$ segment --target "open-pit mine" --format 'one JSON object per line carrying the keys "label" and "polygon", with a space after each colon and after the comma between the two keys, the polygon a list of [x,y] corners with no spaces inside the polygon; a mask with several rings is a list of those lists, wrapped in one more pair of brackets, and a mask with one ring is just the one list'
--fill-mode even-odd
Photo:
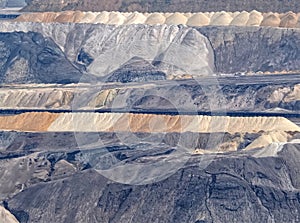
{"label": "open-pit mine", "polygon": [[19,11],[0,10],[0,223],[118,223],[223,223],[234,222],[285,223],[300,222],[300,6],[297,0],[253,1],[168,1],[94,0],[42,1],[38,0],[12,1],[0,1],[3,7],[27,5]]}

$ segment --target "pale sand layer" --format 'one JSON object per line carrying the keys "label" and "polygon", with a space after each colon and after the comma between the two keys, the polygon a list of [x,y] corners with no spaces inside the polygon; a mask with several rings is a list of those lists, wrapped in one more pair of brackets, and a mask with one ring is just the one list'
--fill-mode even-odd
{"label": "pale sand layer", "polygon": [[0,129],[5,130],[9,130],[28,131],[35,131],[40,132],[47,131],[49,127],[59,116],[59,114],[45,112],[41,113],[36,113],[32,112],[34,113],[24,113],[19,115],[5,116],[0,116]]}
{"label": "pale sand layer", "polygon": [[117,114],[113,113],[107,114],[83,113],[68,113],[61,115],[51,124],[48,130],[53,131],[61,130],[62,128],[66,131],[120,131],[143,132],[204,132],[227,132],[231,133],[240,132],[240,133],[247,132],[249,133],[263,131],[267,132],[272,131],[299,131],[300,127],[299,127],[285,118],[277,117],[242,117],[223,117],[201,116],[176,116],[162,115],[140,114]]}
{"label": "pale sand layer", "polygon": [[278,103],[282,101],[288,103],[294,101],[300,101],[300,84],[297,84],[291,89],[287,87],[283,87],[274,91],[270,96],[268,100],[269,102],[274,103]]}
{"label": "pale sand layer", "polygon": [[243,12],[240,13],[235,16],[234,17],[231,22],[230,25],[241,26],[246,26],[247,23],[249,19],[249,15],[250,16],[248,12],[243,11]]}
{"label": "pale sand layer", "polygon": [[263,148],[271,144],[272,143],[284,143],[289,141],[288,139],[289,135],[285,132],[279,131],[273,131],[275,132],[265,133],[259,137],[255,140],[248,146],[247,145],[246,150],[249,150],[257,148]]}
{"label": "pale sand layer", "polygon": [[4,208],[5,207],[0,206],[0,222],[3,223],[1,222],[6,223],[19,223],[19,221],[8,211]]}
{"label": "pale sand layer", "polygon": [[38,113],[26,113],[18,115],[0,116],[0,129],[5,130],[36,131],[84,131],[89,132],[106,131],[110,132],[114,131],[147,132],[157,133],[166,132],[197,132],[201,133],[220,132],[237,133],[235,132],[248,133],[280,131],[300,131],[300,127],[285,118],[279,117],[234,117],[200,116],[178,116],[145,114],[95,113],[60,113],[62,114],[43,112]]}
{"label": "pale sand layer", "polygon": [[296,85],[295,84],[293,91],[288,93],[284,99],[285,102],[298,101],[300,101],[300,84]]}
{"label": "pale sand layer", "polygon": [[278,27],[279,27],[281,21],[278,15],[274,14],[269,14],[271,15],[266,16],[263,20],[260,25],[263,26]]}
{"label": "pale sand layer", "polygon": [[300,28],[299,13],[289,12],[280,14],[276,13],[261,13],[254,10],[250,12],[243,11],[241,12],[219,12],[201,13],[203,12],[195,13],[145,13],[133,12],[129,13],[113,12],[88,12],[72,11],[37,13],[24,13],[14,21],[27,22],[51,22],[68,23],[66,22],[75,23],[100,23],[116,25],[131,24],[150,24],[148,25],[162,24],[179,25],[179,24],[198,27],[210,25],[221,26],[233,25],[236,26],[264,26],[275,27],[296,28]]}

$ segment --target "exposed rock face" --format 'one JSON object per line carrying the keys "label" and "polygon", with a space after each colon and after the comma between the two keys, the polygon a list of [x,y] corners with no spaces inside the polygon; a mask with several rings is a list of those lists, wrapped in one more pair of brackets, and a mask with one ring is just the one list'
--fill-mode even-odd
{"label": "exposed rock face", "polygon": [[[40,109],[72,110],[74,107],[74,102],[78,103],[77,109],[93,110],[94,109],[109,109],[117,107],[118,109],[135,111],[142,110],[153,111],[159,109],[164,109],[170,111],[175,110],[182,111],[216,111],[259,112],[285,112],[296,113],[300,111],[299,94],[300,87],[296,77],[294,82],[286,83],[282,83],[282,78],[286,78],[291,80],[294,76],[300,78],[300,75],[275,75],[264,77],[269,82],[255,83],[248,81],[244,81],[245,77],[227,77],[227,82],[223,83],[225,78],[220,79],[202,79],[202,83],[190,80],[172,81],[165,82],[165,86],[151,86],[147,83],[136,83],[136,85],[128,86],[124,89],[120,84],[113,85],[109,83],[110,86],[90,84],[82,85],[70,85],[62,87],[58,85],[33,85],[29,86],[25,89],[20,89],[17,85],[13,91],[10,86],[0,88],[0,109]],[[117,81],[128,81],[129,77],[123,78],[123,72],[120,72],[121,76],[111,76]],[[252,78],[259,79],[263,79],[259,76],[247,77],[249,81]],[[211,87],[204,87],[205,83],[211,83]],[[115,104],[116,100],[120,102]],[[142,71],[138,70],[138,74]]]}
{"label": "exposed rock face", "polygon": [[[176,71],[182,72],[181,68],[187,68],[183,72],[193,72],[196,76],[205,74],[209,76],[214,72],[223,73],[254,72],[261,71],[268,72],[281,71],[298,72],[300,65],[300,54],[298,44],[300,36],[299,30],[292,29],[221,27],[206,27],[195,29],[178,26],[156,26],[134,25],[127,27],[120,27],[100,25],[72,24],[9,23],[0,23],[1,30],[8,32],[15,30],[30,31],[37,31],[41,33],[1,33],[2,42],[1,49],[1,83],[75,83],[81,80],[81,74],[85,69],[94,74],[104,74],[108,64],[115,66],[104,81],[117,81],[121,82],[161,80],[167,78],[178,77]],[[123,89],[119,86],[102,89],[101,85],[93,94],[88,88],[74,87],[53,89],[43,86],[39,87],[40,95],[36,94],[36,87],[11,91],[3,87],[0,92],[1,97],[0,108],[16,108],[71,109],[73,99],[77,93],[90,92],[80,108],[111,108],[116,97],[122,98],[121,108],[146,109],[154,109],[158,107],[166,109],[174,109],[174,106],[181,110],[190,109],[194,110],[211,111],[213,105],[222,110],[259,111],[273,110],[277,108],[295,112],[300,110],[299,97],[299,78],[292,82],[284,80],[275,84],[276,76],[268,76],[263,84],[257,84],[247,81],[245,86],[243,77],[233,77],[217,81],[219,88],[210,89],[211,96],[216,95],[208,98],[200,83],[175,82],[163,87],[156,87],[142,86]],[[183,53],[176,57],[164,57],[156,51],[152,52],[144,46],[153,42],[157,44],[152,49],[159,47],[178,49]],[[163,102],[161,98],[154,98],[148,97],[141,100],[140,96],[146,93],[166,98],[174,103],[173,107]],[[119,50],[124,53],[121,55],[113,48],[117,43],[126,48]],[[218,79],[207,80],[202,78],[203,83],[214,82]],[[164,65],[169,61],[180,68]],[[180,61],[185,56],[187,63]],[[155,42],[160,38],[166,41]],[[135,54],[143,56],[136,59]],[[191,60],[199,63],[191,64]],[[126,49],[132,54],[126,54]],[[195,52],[199,57],[193,57]],[[96,83],[91,78],[90,83]],[[275,79],[271,83],[269,78]],[[218,95],[225,96],[219,99]],[[290,80],[292,76],[285,77]],[[135,44],[141,39],[140,44]]]}
{"label": "exposed rock face", "polygon": [[[155,65],[157,69],[163,72],[168,76],[176,74],[190,74],[194,76],[205,75],[210,75],[215,72],[219,73],[260,72],[298,72],[300,65],[300,54],[298,44],[300,37],[300,31],[296,29],[285,29],[250,27],[213,27],[189,28],[181,26],[169,26],[165,25],[159,26],[135,25],[117,27],[108,25],[66,24],[20,23],[8,23],[2,22],[0,26],[0,30],[4,32],[12,32],[16,30],[27,32],[32,31],[41,33],[44,37],[51,37],[62,50],[68,59],[77,67],[87,71],[97,76],[104,76],[114,71],[130,61],[134,57],[139,57]],[[63,66],[55,66],[55,69],[60,69],[64,71],[73,70],[67,65],[63,70]],[[22,60],[17,62],[24,65],[25,61]],[[112,78],[116,81],[120,78]],[[58,72],[54,70],[52,73]]]}
{"label": "exposed rock face", "polygon": [[166,78],[166,74],[154,66],[149,62],[144,60],[144,59],[136,57],[134,57],[131,59],[123,65],[118,69],[112,72],[108,78],[107,77],[106,82],[120,82],[124,83],[131,82],[141,82],[154,81],[165,80]]}
{"label": "exposed rock face", "polygon": [[[17,115],[0,114],[0,129],[9,131],[0,132],[0,199],[7,210],[14,215],[19,222],[148,222],[190,222],[194,223],[237,222],[298,222],[300,208],[299,147],[300,127],[284,118],[191,116],[117,113],[63,113],[30,112]],[[69,24],[1,23],[1,27],[9,32],[0,34],[4,42],[1,47],[3,66],[3,83],[76,83],[85,70],[96,73],[98,68],[115,57],[101,58],[101,53],[111,50],[116,43],[133,53],[123,54],[128,58],[116,62],[118,66],[106,76],[113,81],[128,82],[133,81],[151,81],[156,83],[133,83],[125,84],[109,83],[102,88],[102,83],[93,82],[94,89],[87,83],[64,85],[53,84],[27,85],[25,90],[22,85],[3,86],[0,90],[0,108],[31,107],[35,109],[70,108],[77,92],[82,98],[77,106],[81,109],[113,107],[115,98],[118,106],[124,108],[143,109],[168,111],[178,107],[191,111],[195,108],[206,111],[224,106],[232,110],[239,109],[251,111],[283,108],[293,112],[299,111],[299,79],[297,75],[279,76],[271,80],[256,76],[254,82],[249,82],[249,76],[213,77],[211,71],[228,72],[247,71],[249,64],[243,61],[248,53],[250,59],[261,58],[275,70],[283,63],[286,69],[296,70],[298,56],[291,56],[286,51],[298,53],[298,48],[290,49],[288,43],[284,44],[284,36],[296,46],[298,31],[261,28],[248,29],[215,27],[196,29],[179,26],[154,26],[137,25],[126,27],[95,25]],[[160,47],[171,48],[174,43],[186,50],[179,59],[190,61],[193,55],[186,52],[196,52],[204,62],[200,70],[190,62],[191,72],[207,74],[200,83],[195,80],[172,80],[156,81],[165,78],[164,72],[150,77],[145,68],[155,74],[167,68],[168,62],[165,48],[159,53],[147,51],[134,44],[142,37],[146,38],[142,42],[148,45],[151,39]],[[54,68],[49,71],[39,67],[35,73],[29,73],[39,57],[34,55],[46,54],[41,58],[48,58],[53,50],[56,56],[50,64],[63,67],[64,71]],[[269,47],[270,41],[274,46],[273,51],[289,59],[291,64],[275,61],[259,51]],[[262,47],[256,54],[237,34],[242,30],[256,41],[265,40],[255,48]],[[226,50],[232,59],[240,60],[241,67],[225,58]],[[262,69],[261,61],[255,60],[256,64],[248,70]],[[249,48],[239,55],[237,47]],[[18,33],[14,29],[40,32]],[[135,50],[147,56],[135,57]],[[46,78],[43,71],[56,74]],[[130,169],[132,165],[140,167],[142,171]],[[150,165],[159,169],[142,169]],[[162,164],[167,166],[167,170],[160,168]],[[163,173],[163,180],[156,179]],[[157,41],[162,38],[166,44]],[[10,44],[8,38],[17,46]],[[128,72],[134,72],[127,78]],[[211,85],[214,81],[220,84]],[[173,65],[180,64],[176,60]]]}
{"label": "exposed rock face", "polygon": [[[209,166],[202,170],[201,168],[202,156],[195,156],[181,169],[176,173],[163,181],[141,186],[123,185],[108,180],[93,170],[88,170],[57,180],[46,183],[40,183],[32,186],[8,200],[8,208],[17,218],[21,222],[46,222],[50,219],[56,222],[126,222],[130,221],[135,222],[207,222],[211,223],[226,222],[297,222],[299,208],[299,167],[298,163],[299,151],[299,145],[295,144],[284,145],[284,147],[277,157],[254,158],[247,155],[224,156],[220,155],[214,158]],[[57,161],[58,156],[52,156],[53,166]],[[31,196],[45,193],[49,196]],[[156,155],[154,159],[159,159],[160,155]],[[131,153],[132,158],[136,157]]]}
{"label": "exposed rock face", "polygon": [[216,71],[224,73],[249,72],[256,72],[260,71],[264,72],[268,71],[272,72],[283,71],[299,70],[300,64],[299,44],[300,36],[300,30],[296,29],[277,29],[253,27],[246,28],[238,27],[203,27],[198,29],[203,34],[209,39],[214,50]]}
{"label": "exposed rock face", "polygon": [[[123,14],[116,12],[88,13],[67,11],[62,13],[51,13],[23,16],[24,21],[49,22],[55,21],[59,23],[0,23],[0,203],[0,222],[10,223],[57,222],[150,223],[154,222],[177,223],[269,222],[275,223],[298,222],[300,217],[300,126],[281,116],[297,117],[300,110],[300,74],[270,75],[223,75],[230,73],[277,72],[288,73],[299,72],[300,58],[299,46],[300,30],[289,28],[298,26],[298,15],[291,12],[285,14],[252,12],[232,13],[220,12],[208,14],[175,13],[171,14]],[[145,1],[82,1],[68,0],[60,2],[28,0],[29,8],[36,3],[40,9],[94,8],[139,10],[150,9]],[[199,8],[203,2],[181,2],[160,1],[158,7],[169,5],[166,10],[181,6],[183,11],[190,7]],[[261,117],[254,111],[273,113],[274,117]],[[269,8],[282,6],[275,1],[258,4],[259,6],[269,3]],[[205,4],[209,8],[213,3],[225,7],[227,3],[217,1]],[[243,116],[239,117],[225,116],[227,110]],[[246,3],[235,2],[235,7],[251,5],[251,0]],[[118,25],[78,24],[80,22],[114,24]],[[214,25],[211,27],[188,27],[181,24],[196,26]],[[93,109],[103,109],[105,113],[92,112]],[[244,27],[261,25],[275,27]],[[29,107],[29,111],[17,110]],[[213,115],[217,111],[224,116]],[[161,25],[148,26],[157,22]],[[290,29],[277,29],[284,26]]]}
{"label": "exposed rock face", "polygon": [[[2,168],[0,177],[2,184],[0,188],[0,200],[4,200],[13,196],[26,188],[39,183],[68,177],[75,173],[87,168],[97,168],[109,164],[104,159],[102,164],[99,155],[103,154],[103,160],[109,153],[119,159],[130,161],[133,157],[161,156],[168,155],[168,151],[179,145],[187,151],[191,156],[195,153],[200,154],[224,153],[242,151],[252,154],[258,157],[275,156],[280,149],[276,149],[269,148],[265,151],[262,149],[257,150],[249,147],[255,142],[271,133],[237,133],[233,134],[225,133],[193,133],[189,132],[183,133],[134,133],[140,140],[133,143],[124,144],[124,140],[118,132],[111,133],[95,132],[97,133],[83,132],[75,134],[71,132],[47,132],[42,133],[24,132],[0,132],[1,142],[0,164]],[[285,134],[288,138],[282,140],[283,144],[299,138],[295,132],[277,132],[283,135]],[[281,140],[274,140],[268,142],[276,145]],[[268,145],[260,144],[260,148]],[[15,173],[15,169],[20,170]]]}
{"label": "exposed rock face", "polygon": [[1,59],[0,64],[0,82],[8,84],[11,83],[71,83],[78,81],[81,76],[80,72],[71,64],[57,45],[49,38],[44,38],[41,34],[32,32],[28,33],[0,33],[0,55]]}
{"label": "exposed rock face", "polygon": [[67,0],[60,2],[53,0],[49,1],[35,0],[26,0],[28,5],[23,11],[51,11],[72,10],[95,11],[130,11],[153,12],[188,12],[211,11],[240,11],[244,10],[248,11],[255,10],[266,12],[272,11],[281,12],[285,12],[293,10],[298,12],[300,9],[300,3],[295,0],[290,1],[288,0],[270,0],[262,1],[250,0],[245,2],[236,0],[226,1],[221,0],[211,1],[199,0],[201,1],[194,1],[190,0],[186,1],[175,0],[177,1],[161,0],[128,0],[119,0],[115,1],[105,0],[86,0],[82,1],[78,0]]}
{"label": "exposed rock face", "polygon": [[[105,76],[117,70],[126,63],[128,64],[132,58],[139,57],[145,60],[149,63],[155,61],[158,70],[164,72],[168,75],[181,74],[191,74],[196,76],[203,75],[211,75],[214,69],[213,52],[209,42],[201,33],[194,29],[181,26],[150,26],[140,25],[120,26],[120,27],[105,25],[66,24],[16,23],[1,23],[1,30],[9,32],[16,30],[41,32],[44,36],[52,38],[61,48],[69,60],[73,62],[76,66],[88,71],[88,72],[97,76]],[[145,71],[140,79],[151,79],[145,76],[149,75]],[[158,72],[159,79],[165,75]],[[186,59],[182,61],[181,57]]]}

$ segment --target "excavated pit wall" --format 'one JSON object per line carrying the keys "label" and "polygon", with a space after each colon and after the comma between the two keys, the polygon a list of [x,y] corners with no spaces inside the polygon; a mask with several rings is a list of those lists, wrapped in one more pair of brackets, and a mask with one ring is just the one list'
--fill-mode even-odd
{"label": "excavated pit wall", "polygon": [[[102,76],[119,68],[132,57],[137,57],[150,63],[154,60],[158,60],[161,64],[154,66],[148,64],[151,69],[167,72],[167,76],[189,73],[195,76],[204,75],[210,75],[214,73],[228,73],[281,72],[286,73],[299,72],[300,62],[300,50],[298,46],[300,39],[300,29],[282,29],[267,27],[239,27],[229,26],[192,28],[170,25],[140,25],[116,26],[97,24],[23,23],[2,22],[0,26],[0,32],[31,31],[38,32],[45,37],[50,37],[61,49],[66,56],[78,69],[85,70],[97,76]],[[178,73],[172,74],[165,66],[173,61],[177,66]],[[165,55],[171,55],[166,51],[168,47],[180,53],[175,59]],[[193,63],[189,64],[182,61],[180,57],[192,59]],[[153,48],[145,47],[152,44]]]}

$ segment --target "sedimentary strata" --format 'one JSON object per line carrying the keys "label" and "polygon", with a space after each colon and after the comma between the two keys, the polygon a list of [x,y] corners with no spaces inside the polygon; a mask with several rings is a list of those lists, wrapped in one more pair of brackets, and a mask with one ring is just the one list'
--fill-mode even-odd
{"label": "sedimentary strata", "polygon": [[[126,84],[100,83],[96,84],[86,83],[65,85],[51,84],[53,85],[37,84],[26,85],[26,89],[21,85],[4,85],[0,90],[0,110],[7,110],[63,110],[67,111],[76,110],[113,109],[137,111],[139,110],[148,111],[176,111],[180,113],[188,112],[195,113],[199,111],[207,112],[212,111],[219,112],[238,112],[289,113],[295,114],[300,111],[299,98],[299,84],[297,84],[297,77],[293,82],[292,79],[295,75],[275,75],[264,77],[258,76],[248,77],[245,79],[252,80],[252,78],[260,79],[261,83],[244,82],[245,77],[235,77],[218,79],[202,78],[201,81],[186,80],[174,81],[159,81],[158,87],[147,83]],[[282,78],[289,78],[291,83],[283,83]],[[265,80],[270,81],[267,84]]]}
{"label": "sedimentary strata", "polygon": [[[282,5],[286,1],[258,2],[211,2],[203,5],[201,1],[191,3],[172,1],[156,1],[150,6],[144,1],[64,1],[60,2],[31,0],[25,9],[58,11],[62,9],[103,10],[97,12],[70,11],[38,13],[24,13],[14,21],[0,22],[0,206],[0,221],[11,222],[171,222],[213,223],[218,222],[298,222],[300,206],[299,152],[300,128],[295,122],[299,120],[300,102],[299,72],[300,62],[300,37],[299,14],[289,11],[291,6],[297,12],[299,6],[297,2]],[[131,12],[105,12],[113,9],[120,11],[147,10],[147,13]],[[165,9],[174,13],[155,12],[167,5]],[[218,12],[198,12],[199,5],[201,10]]]}
{"label": "sedimentary strata", "polygon": [[180,116],[140,114],[104,113],[62,113],[64,114],[41,112],[35,113],[26,113],[18,115],[12,115],[0,116],[1,124],[0,129],[7,130],[32,131],[40,132],[47,131],[51,131],[55,132],[59,131],[90,132],[124,132],[128,131],[133,132],[199,132],[203,133],[208,132],[227,132],[231,133],[242,132],[254,132],[264,131],[268,132],[273,131],[300,131],[300,127],[296,125],[284,118],[278,117],[226,117],[222,116],[218,117],[208,116]]}

